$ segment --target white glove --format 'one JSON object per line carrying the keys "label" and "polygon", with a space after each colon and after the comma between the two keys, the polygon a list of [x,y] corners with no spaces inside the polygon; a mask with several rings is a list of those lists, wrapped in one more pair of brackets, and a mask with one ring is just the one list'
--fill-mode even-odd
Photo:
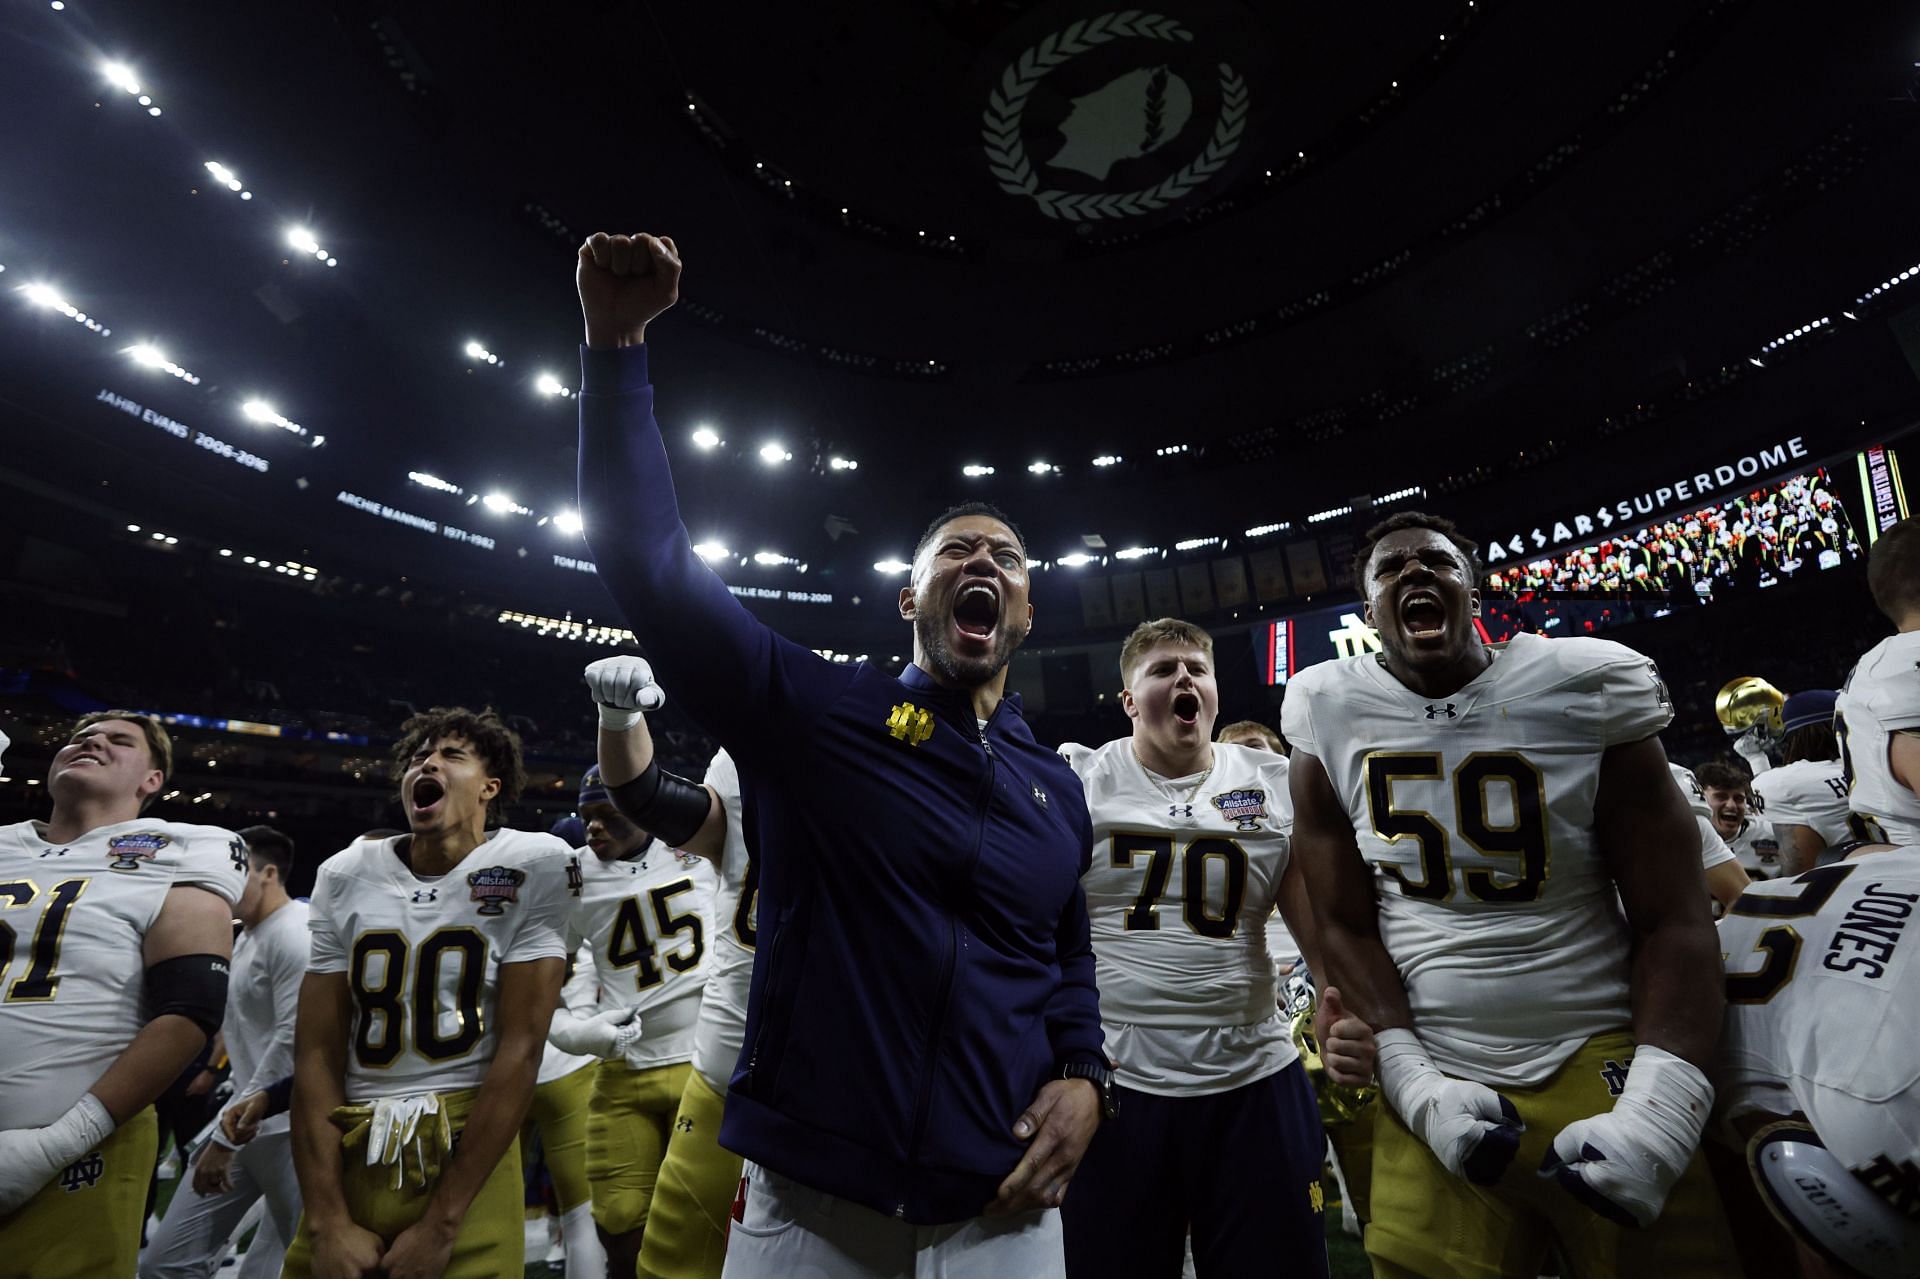
{"label": "white glove", "polygon": [[85,1094],[62,1117],[44,1127],[0,1131],[0,1218],[14,1211],[37,1193],[52,1177],[105,1140],[117,1127],[102,1103],[90,1093]]}
{"label": "white glove", "polygon": [[1376,1068],[1382,1093],[1407,1126],[1419,1135],[1449,1172],[1482,1186],[1496,1183],[1514,1158],[1524,1126],[1510,1100],[1486,1086],[1450,1078],[1441,1073],[1411,1030],[1393,1029],[1376,1033]]}
{"label": "white glove", "polygon": [[1595,1212],[1621,1225],[1646,1226],[1657,1220],[1668,1193],[1690,1163],[1713,1105],[1714,1091],[1704,1074],[1690,1063],[1660,1048],[1642,1045],[1636,1049],[1623,1092],[1609,1112],[1567,1125],[1555,1138],[1540,1167],[1540,1176],[1549,1176]]}
{"label": "white glove", "polygon": [[637,656],[620,655],[596,660],[585,667],[584,678],[598,707],[601,727],[612,732],[624,732],[632,728],[645,712],[659,709],[665,702],[665,692],[656,684],[649,663]]}
{"label": "white glove", "polygon": [[642,1031],[641,1019],[632,1008],[616,1008],[583,1018],[562,1007],[554,1011],[547,1038],[556,1048],[573,1055],[589,1055],[605,1059],[621,1058],[632,1045],[640,1040]]}
{"label": "white glove", "polygon": [[1757,776],[1773,767],[1767,748],[1766,737],[1762,728],[1754,728],[1739,734],[1732,742],[1733,749],[1749,766],[1751,772]]}

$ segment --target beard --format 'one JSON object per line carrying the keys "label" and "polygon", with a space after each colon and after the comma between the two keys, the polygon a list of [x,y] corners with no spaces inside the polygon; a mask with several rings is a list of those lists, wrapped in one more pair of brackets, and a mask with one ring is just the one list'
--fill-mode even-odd
{"label": "beard", "polygon": [[935,617],[929,613],[920,613],[913,618],[916,638],[936,673],[952,685],[969,689],[985,684],[1005,668],[1014,652],[1024,640],[1024,632],[1017,632],[1012,625],[1002,625],[997,629],[991,651],[983,657],[962,657],[954,652],[949,641],[950,616]]}

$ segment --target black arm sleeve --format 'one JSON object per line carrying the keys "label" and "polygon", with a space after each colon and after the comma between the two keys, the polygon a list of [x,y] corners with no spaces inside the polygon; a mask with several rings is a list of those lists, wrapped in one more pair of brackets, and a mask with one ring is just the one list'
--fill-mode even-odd
{"label": "black arm sleeve", "polygon": [[290,1109],[293,1089],[293,1075],[288,1075],[276,1081],[266,1089],[267,1100],[267,1108],[262,1120],[284,1113]]}
{"label": "black arm sleeve", "polygon": [[212,954],[192,954],[161,961],[145,969],[145,978],[149,1020],[165,1015],[183,1016],[192,1021],[210,1036],[219,1029],[223,1021],[229,977],[229,961],[224,957]]}
{"label": "black arm sleeve", "polygon": [[710,810],[711,796],[705,787],[660,768],[656,757],[638,777],[608,789],[614,805],[628,819],[669,846],[677,848],[699,831]]}

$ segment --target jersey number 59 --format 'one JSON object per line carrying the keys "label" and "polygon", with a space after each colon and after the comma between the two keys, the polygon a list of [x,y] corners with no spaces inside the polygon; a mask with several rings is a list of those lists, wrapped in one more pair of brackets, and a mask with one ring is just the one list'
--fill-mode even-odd
{"label": "jersey number 59", "polygon": [[[1515,858],[1514,870],[1501,875],[1486,869],[1469,869],[1462,878],[1471,897],[1486,902],[1530,902],[1538,899],[1548,872],[1549,852],[1543,777],[1537,767],[1519,754],[1477,752],[1464,759],[1453,772],[1454,830],[1482,856]],[[1443,778],[1441,755],[1428,752],[1378,752],[1366,756],[1364,771],[1370,818],[1375,834],[1390,843],[1409,838],[1419,842],[1421,873],[1417,881],[1396,865],[1380,865],[1381,872],[1397,882],[1404,897],[1446,901],[1455,888],[1448,829],[1428,811],[1395,808],[1393,790],[1395,781],[1434,781]],[[1489,812],[1489,788],[1498,783],[1510,792],[1509,820],[1496,825]]]}

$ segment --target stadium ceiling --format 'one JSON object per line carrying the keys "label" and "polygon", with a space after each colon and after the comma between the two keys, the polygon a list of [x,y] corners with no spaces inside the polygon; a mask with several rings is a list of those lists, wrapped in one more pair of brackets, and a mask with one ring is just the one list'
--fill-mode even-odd
{"label": "stadium ceiling", "polygon": [[[206,3],[186,22],[166,6],[77,1],[12,4],[0,18],[8,131],[0,191],[9,400],[48,417],[104,388],[129,397],[167,381],[170,410],[288,467],[320,436],[334,473],[378,503],[464,502],[406,477],[421,473],[491,502],[470,518],[564,517],[572,506],[573,247],[591,229],[671,233],[687,257],[683,305],[654,329],[660,404],[696,535],[850,574],[905,552],[928,511],[973,495],[1000,501],[1027,524],[1037,555],[1060,555],[1097,532],[1112,546],[1171,544],[1307,514],[1486,467],[1480,502],[1511,505],[1497,481],[1527,449],[1590,473],[1687,440],[1707,451],[1814,424],[1911,412],[1917,398],[1889,305],[1849,328],[1839,308],[1920,258],[1919,17],[1900,5],[1810,7],[1787,0],[1627,0],[1600,10],[1491,0],[1368,8],[1191,1],[1138,10],[1091,3],[387,5]],[[1821,318],[1820,343],[1761,378],[1767,344]],[[98,334],[12,292],[34,282],[115,333]]]}

